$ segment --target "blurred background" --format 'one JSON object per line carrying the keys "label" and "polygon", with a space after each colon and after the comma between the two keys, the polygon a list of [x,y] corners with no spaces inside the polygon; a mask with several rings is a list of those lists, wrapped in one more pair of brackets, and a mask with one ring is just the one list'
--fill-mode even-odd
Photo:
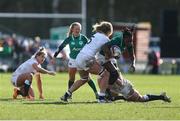
{"label": "blurred background", "polygon": [[[137,70],[136,73],[163,74],[180,74],[180,22],[179,15],[180,17],[180,0],[140,0],[136,1],[128,0],[12,0],[0,0],[0,72],[14,71],[17,67],[20,64],[32,56],[32,55],[39,46],[45,46],[50,54],[53,54],[56,49],[66,36],[69,25],[76,20],[82,24],[82,33],[90,37],[92,29],[92,25],[100,21],[104,20],[112,22],[115,33],[121,30],[125,26],[131,27],[136,26],[134,34],[135,54],[136,54],[137,62],[136,66]],[[58,71],[67,71],[67,65],[68,57],[63,59],[63,51],[58,57],[56,65],[48,64],[49,58],[44,65],[47,68]],[[128,72],[128,56],[126,53],[117,61],[122,72]],[[63,50],[68,56],[68,46]]]}

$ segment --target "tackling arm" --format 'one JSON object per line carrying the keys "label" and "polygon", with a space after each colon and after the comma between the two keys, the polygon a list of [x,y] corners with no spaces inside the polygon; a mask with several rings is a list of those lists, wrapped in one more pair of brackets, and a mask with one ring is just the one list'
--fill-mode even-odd
{"label": "tackling arm", "polygon": [[109,45],[107,42],[106,44],[105,44],[102,46],[102,50],[104,54],[106,60],[109,60],[112,56]]}

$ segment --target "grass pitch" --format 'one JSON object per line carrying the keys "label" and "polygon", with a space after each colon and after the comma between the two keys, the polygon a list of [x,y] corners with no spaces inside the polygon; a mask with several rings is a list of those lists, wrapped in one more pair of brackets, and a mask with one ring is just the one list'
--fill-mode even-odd
{"label": "grass pitch", "polygon": [[[67,120],[65,119],[74,120],[110,120],[164,120],[180,120],[180,88],[179,90],[180,82],[180,76],[160,75],[124,75],[127,79],[131,80],[135,87],[140,93],[145,94],[151,93],[154,94],[160,94],[160,92],[165,91],[172,99],[172,103],[167,103],[160,101],[156,101],[144,103],[137,103],[121,101],[105,104],[99,104],[94,101],[96,101],[93,92],[87,84],[82,87],[73,94],[73,98],[72,102],[68,103],[64,103],[59,100],[59,97],[62,96],[67,89],[68,73],[59,73],[54,77],[47,75],[43,75],[42,77],[44,94],[45,98],[43,101],[38,99],[38,94],[36,86],[36,82],[37,81],[33,80],[33,87],[35,91],[36,97],[36,101],[28,101],[21,98],[16,100],[12,100],[12,95],[13,87],[10,82],[11,74],[0,73],[0,119],[3,120],[11,119],[16,120],[22,120],[20,119],[29,120],[39,119],[44,120],[44,119],[53,120],[57,119],[60,120]],[[96,80],[95,75],[92,79]]]}

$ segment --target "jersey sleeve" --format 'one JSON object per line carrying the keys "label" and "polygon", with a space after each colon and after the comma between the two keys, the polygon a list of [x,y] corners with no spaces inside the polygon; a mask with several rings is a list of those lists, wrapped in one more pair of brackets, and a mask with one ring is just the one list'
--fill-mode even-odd
{"label": "jersey sleeve", "polygon": [[111,46],[115,45],[121,48],[122,50],[123,46],[123,36],[122,32],[120,32],[115,36],[113,37],[109,43]]}
{"label": "jersey sleeve", "polygon": [[85,43],[88,43],[89,39],[84,35],[82,35],[83,39]]}
{"label": "jersey sleeve", "polygon": [[65,39],[59,46],[54,55],[54,57],[58,57],[56,56],[61,52],[59,51],[63,51],[62,50],[69,42],[69,37]]}

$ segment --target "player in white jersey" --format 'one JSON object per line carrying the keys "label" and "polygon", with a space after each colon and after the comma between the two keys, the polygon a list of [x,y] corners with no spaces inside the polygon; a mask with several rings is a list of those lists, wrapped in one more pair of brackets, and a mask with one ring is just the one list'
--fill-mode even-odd
{"label": "player in white jersey", "polygon": [[82,50],[81,50],[76,59],[76,62],[78,66],[78,68],[83,70],[87,70],[90,68],[86,65],[88,64],[87,61],[94,60],[96,53],[99,52],[99,51],[103,45],[109,41],[109,39],[105,34],[101,33],[97,32],[99,33],[94,34],[91,38],[91,39],[88,44],[86,44]]}
{"label": "player in white jersey", "polygon": [[26,97],[30,95],[32,101],[34,99],[34,95],[33,90],[31,87],[32,80],[33,78],[33,74],[37,73],[37,72],[45,74],[55,75],[55,72],[51,71],[49,71],[41,67],[41,65],[44,61],[47,54],[46,53],[45,48],[40,48],[34,55],[34,56],[23,63],[18,67],[12,75],[12,79],[11,80],[12,84],[16,87],[14,90],[13,98],[14,98],[15,100],[18,95],[23,95],[21,96]]}
{"label": "player in white jersey", "polygon": [[150,94],[142,95],[134,88],[130,81],[124,78],[123,77],[120,72],[120,76],[116,82],[111,86],[110,86],[109,90],[110,88],[110,93],[107,94],[107,99],[114,101],[117,100],[122,100],[122,99],[126,101],[141,102],[145,102],[157,100],[162,100],[166,102],[171,102],[171,101],[170,97],[167,96],[165,92],[164,92],[159,95]]}
{"label": "player in white jersey", "polygon": [[[125,28],[124,32],[123,30],[123,35],[122,41],[119,37],[115,37],[109,42],[104,45],[103,44],[102,51],[95,57],[97,57],[97,61],[103,66],[110,72],[109,85],[108,90],[106,90],[106,99],[114,101],[113,100],[123,99],[127,101],[142,102],[144,102],[156,100],[162,100],[166,102],[171,102],[170,98],[163,92],[163,93],[159,95],[149,94],[142,96],[133,86],[129,80],[123,78],[123,77],[120,72],[120,75],[114,64],[111,60],[111,57],[118,58],[120,57],[121,51],[119,50],[127,49],[132,61],[132,65],[130,66],[134,72],[135,70],[135,55],[133,50],[132,35],[132,30],[131,32],[128,28]],[[119,45],[120,42],[123,41],[125,44],[122,46]],[[118,47],[116,51],[115,50],[111,51],[115,46]],[[123,96],[119,96],[119,94],[121,95]]]}
{"label": "player in white jersey", "polygon": [[98,79],[100,91],[99,96],[99,102],[104,102],[105,94],[106,89],[108,85],[109,74],[101,65],[96,62],[95,57],[96,54],[100,49],[103,45],[109,41],[109,39],[108,37],[112,34],[113,30],[112,24],[105,21],[95,25],[94,28],[95,33],[90,40],[83,48],[77,56],[76,59],[77,68],[78,68],[81,79],[75,82],[69,90],[65,93],[63,97],[61,97],[61,100],[66,101],[67,101],[68,97],[76,90],[88,81],[89,75],[89,73],[95,74],[100,76],[100,78]]}

